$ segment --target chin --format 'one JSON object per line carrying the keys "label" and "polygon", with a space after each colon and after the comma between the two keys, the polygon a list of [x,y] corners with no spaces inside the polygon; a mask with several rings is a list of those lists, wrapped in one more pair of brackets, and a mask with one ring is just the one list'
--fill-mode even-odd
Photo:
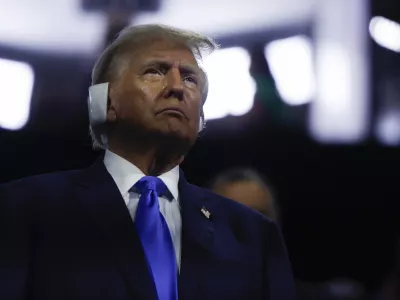
{"label": "chin", "polygon": [[182,124],[182,122],[166,122],[168,123],[162,125],[161,128],[160,128],[165,135],[169,135],[172,137],[179,137],[183,139],[189,138],[190,134],[190,129],[186,124]]}
{"label": "chin", "polygon": [[175,118],[169,118],[159,122],[154,122],[152,128],[148,131],[156,133],[161,139],[166,140],[170,139],[174,142],[182,142],[186,144],[193,144],[197,137],[197,130],[189,122],[185,121]]}
{"label": "chin", "polygon": [[186,131],[182,130],[174,130],[166,129],[162,131],[162,135],[167,138],[183,140],[190,140],[190,136]]}
{"label": "chin", "polygon": [[165,140],[171,139],[171,142],[177,143],[181,143],[189,145],[192,145],[196,139],[197,135],[198,134],[194,134],[189,130],[185,128],[174,128],[168,127],[162,129],[161,134]]}

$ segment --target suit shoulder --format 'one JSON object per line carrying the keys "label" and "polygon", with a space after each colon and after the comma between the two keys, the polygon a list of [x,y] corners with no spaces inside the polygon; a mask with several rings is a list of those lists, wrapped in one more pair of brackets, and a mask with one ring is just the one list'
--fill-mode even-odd
{"label": "suit shoulder", "polygon": [[0,191],[19,191],[23,192],[27,190],[31,190],[42,189],[47,187],[50,188],[56,186],[62,185],[64,183],[68,182],[71,177],[79,171],[77,170],[72,170],[68,171],[64,171],[44,174],[36,175],[14,180],[6,183],[0,184]]}

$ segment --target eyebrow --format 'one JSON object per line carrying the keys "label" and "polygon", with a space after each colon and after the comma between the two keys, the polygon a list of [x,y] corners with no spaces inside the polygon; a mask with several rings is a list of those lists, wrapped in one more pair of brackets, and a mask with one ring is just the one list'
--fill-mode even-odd
{"label": "eyebrow", "polygon": [[[202,69],[196,65],[184,63],[179,65],[179,69],[182,73],[187,74],[193,74],[202,77],[204,76]],[[160,67],[166,69],[167,69],[171,68],[172,64],[169,62],[161,60],[150,60],[146,62],[145,62],[143,66],[146,67]]]}

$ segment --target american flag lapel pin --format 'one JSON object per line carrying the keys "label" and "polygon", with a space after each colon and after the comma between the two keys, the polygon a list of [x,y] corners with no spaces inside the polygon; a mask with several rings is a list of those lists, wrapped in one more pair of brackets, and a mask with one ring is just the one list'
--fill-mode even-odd
{"label": "american flag lapel pin", "polygon": [[209,219],[211,215],[211,213],[203,206],[201,209],[201,211],[206,218]]}

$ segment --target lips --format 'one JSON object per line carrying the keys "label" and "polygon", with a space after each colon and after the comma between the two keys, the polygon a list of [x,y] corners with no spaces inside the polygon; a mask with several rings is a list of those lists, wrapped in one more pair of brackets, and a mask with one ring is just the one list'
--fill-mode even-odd
{"label": "lips", "polygon": [[169,107],[165,108],[159,111],[158,114],[164,113],[168,114],[172,114],[179,115],[185,117],[186,117],[186,116],[185,112],[181,109],[176,107]]}

